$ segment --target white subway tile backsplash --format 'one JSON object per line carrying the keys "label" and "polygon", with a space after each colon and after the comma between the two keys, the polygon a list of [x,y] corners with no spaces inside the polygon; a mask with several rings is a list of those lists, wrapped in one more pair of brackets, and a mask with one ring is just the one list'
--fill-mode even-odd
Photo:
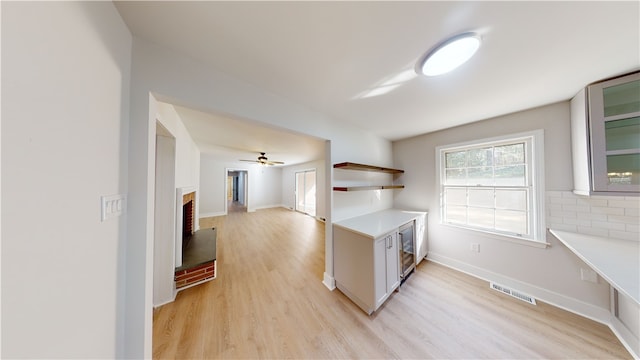
{"label": "white subway tile backsplash", "polygon": [[640,217],[640,209],[636,208],[625,208],[625,215],[627,216]]}
{"label": "white subway tile backsplash", "polygon": [[606,237],[630,240],[640,241],[640,198],[636,197],[601,196],[588,196],[576,195],[570,191],[546,191],[546,221],[549,228]]}
{"label": "white subway tile backsplash", "polygon": [[621,223],[615,223],[607,221],[606,222],[598,221],[593,221],[592,220],[591,225],[593,228],[597,228],[613,230],[624,231],[626,228],[625,224]]}
{"label": "white subway tile backsplash", "polygon": [[[636,233],[640,233],[640,224],[626,224],[626,230],[627,232]],[[637,235],[635,236],[640,236],[640,235],[635,234]]]}
{"label": "white subway tile backsplash", "polygon": [[563,211],[580,212],[589,212],[590,210],[590,206],[586,205],[561,205]]}
{"label": "white subway tile backsplash", "polygon": [[550,210],[549,215],[553,217],[571,218],[575,218],[577,217],[577,213],[576,212],[557,210]]}
{"label": "white subway tile backsplash", "polygon": [[634,233],[622,231],[609,230],[609,237],[620,239],[636,241],[640,241],[640,237],[638,233]]}
{"label": "white subway tile backsplash", "polygon": [[591,207],[591,212],[594,213],[604,214],[611,215],[624,215],[624,208],[620,208],[600,207]]}
{"label": "white subway tile backsplash", "polygon": [[608,200],[600,199],[593,199],[586,197],[580,197],[578,201],[579,204],[586,204],[587,206],[596,207],[606,207],[608,204]]}
{"label": "white subway tile backsplash", "polygon": [[608,207],[613,207],[632,208],[640,208],[640,202],[636,201],[624,200],[609,200],[608,203]]}
{"label": "white subway tile backsplash", "polygon": [[592,222],[588,220],[584,220],[573,218],[564,218],[563,221],[564,224],[578,225],[581,226],[592,226]]}
{"label": "white subway tile backsplash", "polygon": [[586,213],[579,212],[577,214],[577,218],[580,219],[587,220],[591,220],[606,221],[608,217],[607,214]]}
{"label": "white subway tile backsplash", "polygon": [[577,231],[575,232],[591,235],[604,237],[608,237],[609,235],[609,230],[605,229],[601,229],[590,227],[578,227]]}
{"label": "white subway tile backsplash", "polygon": [[616,223],[633,224],[635,220],[636,221],[637,221],[637,217],[628,216],[610,215],[607,218],[608,222]]}

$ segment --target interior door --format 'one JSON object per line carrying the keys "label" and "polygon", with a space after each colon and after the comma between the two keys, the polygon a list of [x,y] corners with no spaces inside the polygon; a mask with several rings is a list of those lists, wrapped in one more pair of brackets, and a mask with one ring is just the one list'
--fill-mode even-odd
{"label": "interior door", "polygon": [[295,207],[296,211],[302,212],[312,216],[316,216],[316,171],[314,170],[295,172],[296,180],[296,188],[295,192],[296,196],[296,203]]}

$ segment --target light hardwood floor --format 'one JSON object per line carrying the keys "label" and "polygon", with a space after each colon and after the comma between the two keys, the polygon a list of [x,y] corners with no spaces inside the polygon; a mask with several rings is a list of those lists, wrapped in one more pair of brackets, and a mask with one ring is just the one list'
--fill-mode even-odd
{"label": "light hardwood floor", "polygon": [[154,311],[153,334],[153,357],[169,359],[269,358],[340,358],[446,358],[519,359],[523,358],[606,359],[631,357],[608,327],[540,302],[534,306],[489,289],[486,282],[425,260],[399,290],[374,315],[368,316],[338,290],[330,291],[322,284],[324,268],[324,224],[312,218],[286,209],[277,208],[248,213],[231,213],[227,216],[201,219],[201,227],[218,227],[217,279],[180,292],[175,302],[165,305]]}

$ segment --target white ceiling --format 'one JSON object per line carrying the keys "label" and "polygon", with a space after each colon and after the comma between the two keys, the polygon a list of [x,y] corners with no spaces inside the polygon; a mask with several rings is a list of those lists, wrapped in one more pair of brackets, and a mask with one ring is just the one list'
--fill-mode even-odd
{"label": "white ceiling", "polygon": [[215,157],[219,161],[233,162],[240,160],[256,160],[261,152],[265,152],[268,159],[272,161],[281,161],[285,163],[283,166],[298,164],[324,158],[324,151],[325,141],[301,134],[265,126],[257,123],[199,111],[176,105],[173,106],[202,153]]}
{"label": "white ceiling", "polygon": [[[397,2],[341,1],[297,2],[180,2],[144,1],[140,2],[116,2],[116,6],[133,34],[198,59],[218,70],[340,120],[350,122],[387,139],[395,140],[569,99],[581,88],[592,82],[640,68],[640,2],[539,1],[481,2]],[[484,40],[476,56],[456,71],[439,77],[411,76],[386,95],[363,97],[364,93],[391,81],[399,74],[411,74],[416,62],[426,51],[448,37],[466,31],[478,31]],[[261,144],[252,144],[251,150],[261,149]],[[202,127],[206,121],[201,117],[196,122]],[[190,113],[184,108],[180,114]]]}

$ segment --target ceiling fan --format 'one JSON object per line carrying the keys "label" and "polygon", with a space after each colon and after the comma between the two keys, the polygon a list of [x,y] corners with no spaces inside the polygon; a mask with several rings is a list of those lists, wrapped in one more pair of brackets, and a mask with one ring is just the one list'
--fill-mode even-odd
{"label": "ceiling fan", "polygon": [[265,156],[266,152],[260,152],[260,156],[255,160],[241,160],[239,161],[248,162],[253,162],[258,163],[262,165],[271,165],[284,164],[284,162],[278,161],[269,161],[267,157]]}

